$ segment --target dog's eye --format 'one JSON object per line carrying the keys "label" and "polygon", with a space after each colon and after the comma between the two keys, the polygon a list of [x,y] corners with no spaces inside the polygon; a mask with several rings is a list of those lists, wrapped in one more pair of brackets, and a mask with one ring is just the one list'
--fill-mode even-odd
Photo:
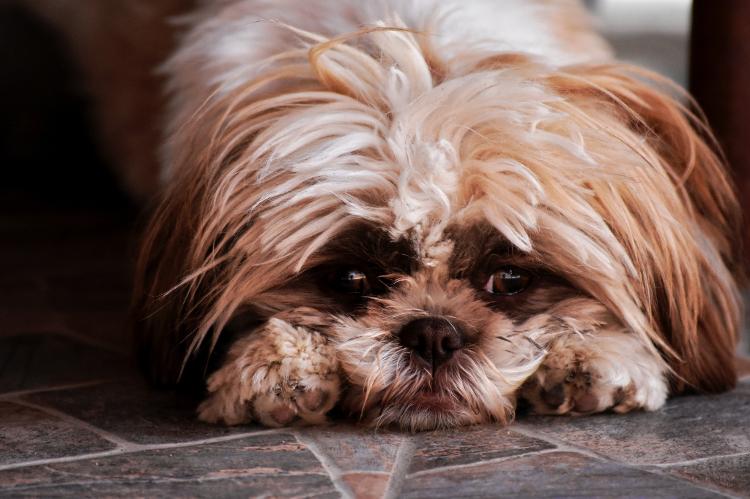
{"label": "dog's eye", "polygon": [[332,284],[336,290],[343,293],[363,295],[369,292],[370,287],[367,275],[363,272],[356,269],[347,269],[337,273],[333,278]]}
{"label": "dog's eye", "polygon": [[501,295],[505,296],[514,295],[523,291],[528,287],[532,279],[531,273],[518,267],[512,266],[505,266],[491,274],[484,286],[484,291],[496,295]]}

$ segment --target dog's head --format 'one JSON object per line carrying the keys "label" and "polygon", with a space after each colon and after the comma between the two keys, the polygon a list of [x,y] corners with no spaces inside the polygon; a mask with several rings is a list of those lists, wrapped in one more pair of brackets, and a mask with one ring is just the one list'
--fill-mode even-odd
{"label": "dog's head", "polygon": [[722,389],[734,381],[731,359],[738,316],[735,284],[727,268],[733,250],[729,235],[736,220],[734,197],[720,161],[702,138],[703,125],[673,99],[641,81],[654,76],[617,65],[550,67],[517,54],[490,54],[470,48],[445,61],[427,37],[398,29],[373,29],[332,41],[300,33],[311,45],[265,62],[244,84],[214,91],[202,107],[174,123],[168,159],[175,175],[152,222],[142,251],[139,292],[144,320],[139,327],[151,370],[164,379],[173,379],[183,365],[199,364],[195,353],[214,349],[229,324],[243,316],[256,325],[278,313],[305,306],[331,318],[328,335],[336,342],[349,387],[344,407],[377,422],[422,428],[507,419],[513,414],[513,393],[538,366],[543,340],[562,333],[618,329],[640,336],[671,365],[677,388]]}

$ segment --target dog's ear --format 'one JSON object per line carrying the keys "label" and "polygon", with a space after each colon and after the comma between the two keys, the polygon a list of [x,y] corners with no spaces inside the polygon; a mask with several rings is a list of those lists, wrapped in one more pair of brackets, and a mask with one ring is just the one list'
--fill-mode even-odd
{"label": "dog's ear", "polygon": [[264,322],[264,313],[245,304],[232,308],[230,316],[216,320],[219,326],[207,327],[207,317],[215,313],[220,291],[227,288],[226,271],[221,253],[200,254],[201,249],[222,247],[226,246],[226,239],[207,244],[198,243],[203,229],[197,225],[202,218],[198,212],[202,195],[200,179],[193,178],[177,182],[155,211],[143,236],[137,265],[133,309],[134,329],[138,359],[142,369],[152,383],[161,386],[178,386],[200,395],[205,385],[206,378],[219,367],[229,348],[238,337],[255,329]]}
{"label": "dog's ear", "polygon": [[[138,358],[145,372],[154,383],[161,385],[201,386],[232,340],[236,322],[242,321],[242,333],[252,329],[251,323],[260,323],[269,312],[256,310],[248,305],[260,292],[272,288],[289,275],[289,266],[279,262],[261,248],[262,227],[251,213],[263,190],[254,182],[240,182],[226,172],[243,171],[236,160],[247,143],[234,144],[235,135],[227,134],[214,141],[214,133],[195,123],[221,123],[213,114],[202,120],[196,120],[180,130],[186,135],[179,137],[180,151],[169,161],[174,170],[143,235],[137,264],[132,317]],[[209,112],[222,113],[224,108],[218,105]]]}
{"label": "dog's ear", "polygon": [[[735,193],[718,147],[705,122],[662,88],[680,93],[691,104],[690,98],[674,84],[650,72],[622,65],[572,66],[550,80],[564,97],[580,101],[582,107],[594,105],[615,114],[618,122],[626,124],[632,140],[628,145],[642,156],[648,167],[663,170],[663,193],[676,192],[679,210],[672,212],[673,220],[640,220],[638,228],[619,226],[615,215],[609,223],[623,241],[632,260],[642,266],[638,293],[654,330],[668,347],[663,352],[673,371],[673,390],[723,391],[735,385],[736,379],[734,358],[740,320],[740,307],[737,287],[738,267],[742,254],[739,244],[740,213]],[[636,215],[640,204],[662,202],[656,194],[654,199],[625,201]],[[622,141],[629,141],[615,131],[612,138]],[[645,236],[658,244],[634,240]]]}
{"label": "dog's ear", "polygon": [[183,362],[187,354],[190,331],[196,326],[194,318],[200,311],[188,296],[189,288],[179,285],[188,272],[189,251],[191,247],[190,234],[194,234],[195,217],[190,212],[189,194],[174,189],[155,209],[143,234],[136,268],[132,314],[133,327],[138,359],[143,371],[153,383],[163,386],[175,385],[180,379],[189,383],[195,373],[189,372],[183,373]]}

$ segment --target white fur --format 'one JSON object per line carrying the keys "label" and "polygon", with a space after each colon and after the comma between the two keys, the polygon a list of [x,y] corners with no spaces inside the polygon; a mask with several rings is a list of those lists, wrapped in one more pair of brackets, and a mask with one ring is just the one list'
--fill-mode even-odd
{"label": "white fur", "polygon": [[[599,412],[609,409],[628,411],[634,409],[656,410],[663,406],[668,396],[667,370],[662,360],[651,351],[638,337],[626,331],[603,330],[590,335],[568,336],[554,343],[546,362],[555,363],[554,356],[563,356],[567,365],[566,372],[571,371],[575,368],[591,376],[591,386],[578,389],[582,392],[587,392],[597,399],[597,405],[590,412]],[[575,413],[575,406],[563,406],[556,409],[563,413],[571,410]],[[632,390],[623,400],[617,400],[618,392]],[[570,403],[574,404],[577,390],[572,388]],[[569,359],[579,356],[580,365],[576,366]]]}
{"label": "white fur", "polygon": [[[575,0],[559,0],[554,3],[534,0],[366,0],[225,0],[205,3],[205,7],[181,21],[196,26],[183,41],[180,49],[163,69],[172,77],[170,87],[177,97],[172,103],[171,132],[190,119],[191,114],[200,109],[208,92],[224,93],[252,80],[274,63],[273,56],[304,45],[300,37],[280,24],[331,37],[356,31],[363,26],[384,25],[403,25],[415,30],[430,33],[436,51],[456,66],[461,64],[460,55],[470,48],[475,52],[491,53],[518,52],[536,56],[555,66],[608,59],[610,55],[607,45],[590,32],[585,34],[588,43],[575,51],[560,41],[554,17],[557,12],[575,5]],[[168,142],[164,150],[162,180],[167,183],[174,173],[170,167],[174,154]]]}
{"label": "white fur", "polygon": [[222,422],[230,426],[256,420],[268,426],[281,426],[297,420],[311,424],[324,422],[326,413],[335,405],[339,397],[340,382],[335,350],[321,334],[307,327],[294,325],[286,318],[271,318],[263,328],[246,336],[234,344],[223,365],[208,380],[208,397],[198,408],[199,419],[209,422]]}
{"label": "white fur", "polygon": [[[562,15],[578,3],[506,0],[465,2],[432,0],[362,2],[229,0],[205,6],[186,21],[193,26],[167,66],[173,98],[164,154],[164,180],[177,188],[167,191],[158,230],[166,229],[185,205],[197,210],[182,226],[182,241],[200,235],[187,249],[185,279],[168,293],[183,287],[200,312],[188,337],[187,357],[209,341],[216,342],[224,327],[244,306],[275,312],[292,303],[306,305],[312,288],[295,293],[293,280],[316,265],[338,263],[323,250],[351,227],[373,227],[411,246],[420,262],[394,288],[337,325],[279,327],[276,316],[235,345],[225,366],[209,380],[210,399],[203,405],[204,420],[244,421],[243,403],[279,420],[296,410],[288,397],[275,398],[268,390],[288,377],[257,360],[260,350],[301,370],[334,365],[329,353],[310,366],[295,358],[305,350],[284,353],[271,334],[331,335],[338,343],[336,353],[352,387],[342,405],[379,423],[395,422],[413,429],[512,419],[515,392],[540,364],[565,372],[566,353],[591,385],[599,411],[628,396],[621,409],[659,407],[666,393],[666,364],[657,349],[673,357],[657,305],[669,307],[671,325],[683,321],[694,335],[703,299],[697,289],[698,276],[725,276],[725,271],[706,268],[704,254],[720,253],[721,236],[700,248],[701,212],[685,192],[701,193],[700,178],[689,179],[697,149],[712,169],[720,167],[675,106],[616,64],[565,66],[574,62],[603,60],[608,56],[595,34],[574,25],[585,20],[583,14]],[[450,261],[464,231],[489,226],[532,265],[559,276],[567,285],[532,299],[536,311],[520,325],[510,310],[493,310],[471,280],[476,264],[453,270]],[[409,320],[427,316],[449,317],[471,330],[475,340],[443,371],[425,372],[397,342],[398,331]],[[670,137],[689,152],[684,159],[659,156],[675,146],[645,134],[650,102],[685,135]],[[633,358],[617,363],[616,352],[631,347]],[[251,364],[252,384],[234,375]],[[716,208],[721,185],[704,195]],[[598,338],[588,343],[575,343],[582,330]],[[291,291],[290,300],[279,304],[279,288]],[[720,304],[732,316],[734,304],[730,297]],[[718,282],[719,289],[731,292],[731,282]]]}

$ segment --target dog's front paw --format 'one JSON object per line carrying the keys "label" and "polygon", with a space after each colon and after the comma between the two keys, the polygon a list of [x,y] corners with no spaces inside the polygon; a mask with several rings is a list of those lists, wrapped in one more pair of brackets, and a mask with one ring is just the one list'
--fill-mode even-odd
{"label": "dog's front paw", "polygon": [[327,412],[331,410],[339,398],[340,383],[338,364],[333,346],[315,328],[326,327],[325,320],[317,317],[312,309],[296,309],[271,319],[261,328],[248,334],[233,345],[222,367],[209,377],[208,386],[209,397],[198,407],[199,419],[208,422],[221,422],[232,425],[257,421],[265,425],[277,427],[299,422],[310,424],[325,423]]}
{"label": "dog's front paw", "polygon": [[663,405],[667,397],[668,389],[664,374],[664,363],[651,352],[633,335],[625,333],[605,333],[600,335],[584,336],[572,336],[556,340],[548,346],[548,354],[540,367],[521,388],[520,397],[525,400],[535,414],[588,414],[610,410],[623,413],[636,409],[656,410]]}

